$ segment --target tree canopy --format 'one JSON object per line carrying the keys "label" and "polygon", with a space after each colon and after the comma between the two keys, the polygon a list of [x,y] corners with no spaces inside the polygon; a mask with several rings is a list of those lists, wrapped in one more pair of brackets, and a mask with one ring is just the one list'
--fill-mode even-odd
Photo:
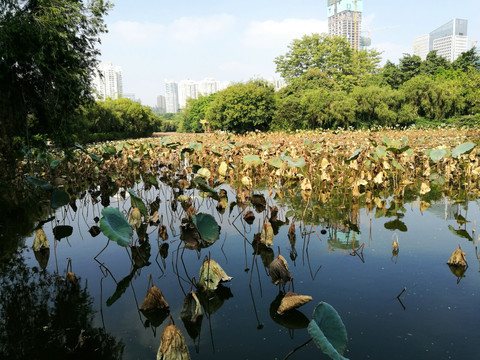
{"label": "tree canopy", "polygon": [[14,150],[13,138],[24,138],[39,133],[48,135],[59,144],[65,144],[72,140],[72,136],[76,130],[75,126],[79,107],[92,100],[90,87],[93,72],[97,64],[98,44],[100,40],[100,35],[106,31],[103,19],[111,5],[108,1],[100,0],[83,1],[79,0],[26,0],[22,1],[0,0],[0,117],[4,129],[0,137],[0,158],[5,166],[12,166],[12,154]]}

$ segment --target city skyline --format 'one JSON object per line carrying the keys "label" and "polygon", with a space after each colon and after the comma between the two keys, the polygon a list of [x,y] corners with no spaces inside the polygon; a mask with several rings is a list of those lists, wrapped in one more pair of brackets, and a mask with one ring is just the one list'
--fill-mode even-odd
{"label": "city skyline", "polygon": [[[222,81],[244,82],[252,78],[280,78],[275,72],[274,57],[285,54],[292,40],[313,33],[328,33],[327,0],[304,0],[297,4],[285,0],[254,2],[250,0],[223,2],[215,0],[204,3],[189,0],[167,3],[150,0],[139,0],[133,4],[126,0],[117,0],[114,7],[105,18],[109,33],[102,36],[101,61],[111,61],[123,68],[124,92],[134,93],[146,105],[155,106],[157,96],[164,93],[164,79],[172,79],[178,82],[184,79],[200,80],[209,77]],[[389,60],[395,63],[406,53],[413,54],[413,39],[422,34],[426,34],[454,18],[468,19],[468,46],[475,40],[480,40],[480,24],[474,15],[480,13],[480,3],[476,0],[460,0],[453,2],[442,2],[430,0],[419,2],[411,0],[399,1],[363,0],[361,31],[363,36],[368,34],[372,42],[370,48],[382,51],[382,64]]]}

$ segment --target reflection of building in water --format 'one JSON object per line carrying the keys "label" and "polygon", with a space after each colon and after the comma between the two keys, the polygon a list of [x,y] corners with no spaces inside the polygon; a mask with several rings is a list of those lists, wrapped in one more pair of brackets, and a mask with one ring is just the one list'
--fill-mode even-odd
{"label": "reflection of building in water", "polygon": [[[455,215],[460,213],[461,209],[461,204],[453,201],[447,198],[443,198],[442,200],[436,201],[432,201],[429,207],[425,210],[444,220],[455,220]],[[420,200],[417,200],[411,203],[413,207],[420,207]]]}

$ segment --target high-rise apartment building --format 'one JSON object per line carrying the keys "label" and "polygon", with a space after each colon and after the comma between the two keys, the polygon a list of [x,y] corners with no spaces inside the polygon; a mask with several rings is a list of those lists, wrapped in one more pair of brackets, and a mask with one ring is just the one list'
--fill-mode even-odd
{"label": "high-rise apartment building", "polygon": [[360,45],[361,25],[363,6],[363,0],[328,0],[327,3],[328,29],[328,34],[331,36],[340,36],[345,38],[351,45],[355,49],[359,49]]}
{"label": "high-rise apartment building", "polygon": [[184,108],[186,104],[186,100],[189,98],[197,99],[198,97],[198,82],[192,81],[194,80],[186,79],[188,80],[183,80],[179,82],[179,90],[178,94],[179,98],[179,104],[180,108]]}
{"label": "high-rise apartment building", "polygon": [[95,96],[97,99],[104,100],[107,98],[117,99],[122,97],[123,91],[122,70],[120,66],[116,66],[111,62],[103,62],[97,69],[97,71],[94,77],[93,82],[95,92]]}
{"label": "high-rise apartment building", "polygon": [[174,113],[178,112],[179,108],[179,102],[178,85],[175,81],[165,80],[165,94],[166,112],[169,113]]}
{"label": "high-rise apartment building", "polygon": [[156,106],[160,113],[166,113],[166,97],[162,95],[158,95],[157,98],[157,102]]}
{"label": "high-rise apartment building", "polygon": [[455,61],[460,55],[460,54],[468,50],[468,41],[467,36],[468,20],[455,18],[426,35],[421,36],[414,39],[413,54],[420,56],[424,60],[429,52],[434,50],[437,51],[437,55],[443,57],[449,61]]}
{"label": "high-rise apartment building", "polygon": [[210,95],[219,91],[220,87],[220,85],[218,81],[217,81],[213,78],[204,78],[203,80],[199,82],[199,86],[198,88],[201,95],[206,96]]}

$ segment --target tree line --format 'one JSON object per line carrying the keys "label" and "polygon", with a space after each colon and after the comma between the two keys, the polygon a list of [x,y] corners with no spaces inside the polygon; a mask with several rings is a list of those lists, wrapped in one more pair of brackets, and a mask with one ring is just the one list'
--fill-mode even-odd
{"label": "tree line", "polygon": [[215,94],[195,100],[190,99],[183,111],[183,118],[179,127],[180,131],[202,131],[200,120],[207,120],[211,129],[241,132],[256,130],[282,130],[344,128],[363,128],[377,126],[388,127],[456,121],[460,124],[474,125],[480,122],[480,58],[473,47],[451,63],[432,50],[422,62],[420,56],[405,54],[397,65],[389,61],[380,68],[380,53],[374,50],[354,51],[344,38],[314,34],[292,41],[287,53],[275,59],[276,69],[287,82],[287,86],[276,92],[266,81],[255,79],[248,82],[235,84]]}

